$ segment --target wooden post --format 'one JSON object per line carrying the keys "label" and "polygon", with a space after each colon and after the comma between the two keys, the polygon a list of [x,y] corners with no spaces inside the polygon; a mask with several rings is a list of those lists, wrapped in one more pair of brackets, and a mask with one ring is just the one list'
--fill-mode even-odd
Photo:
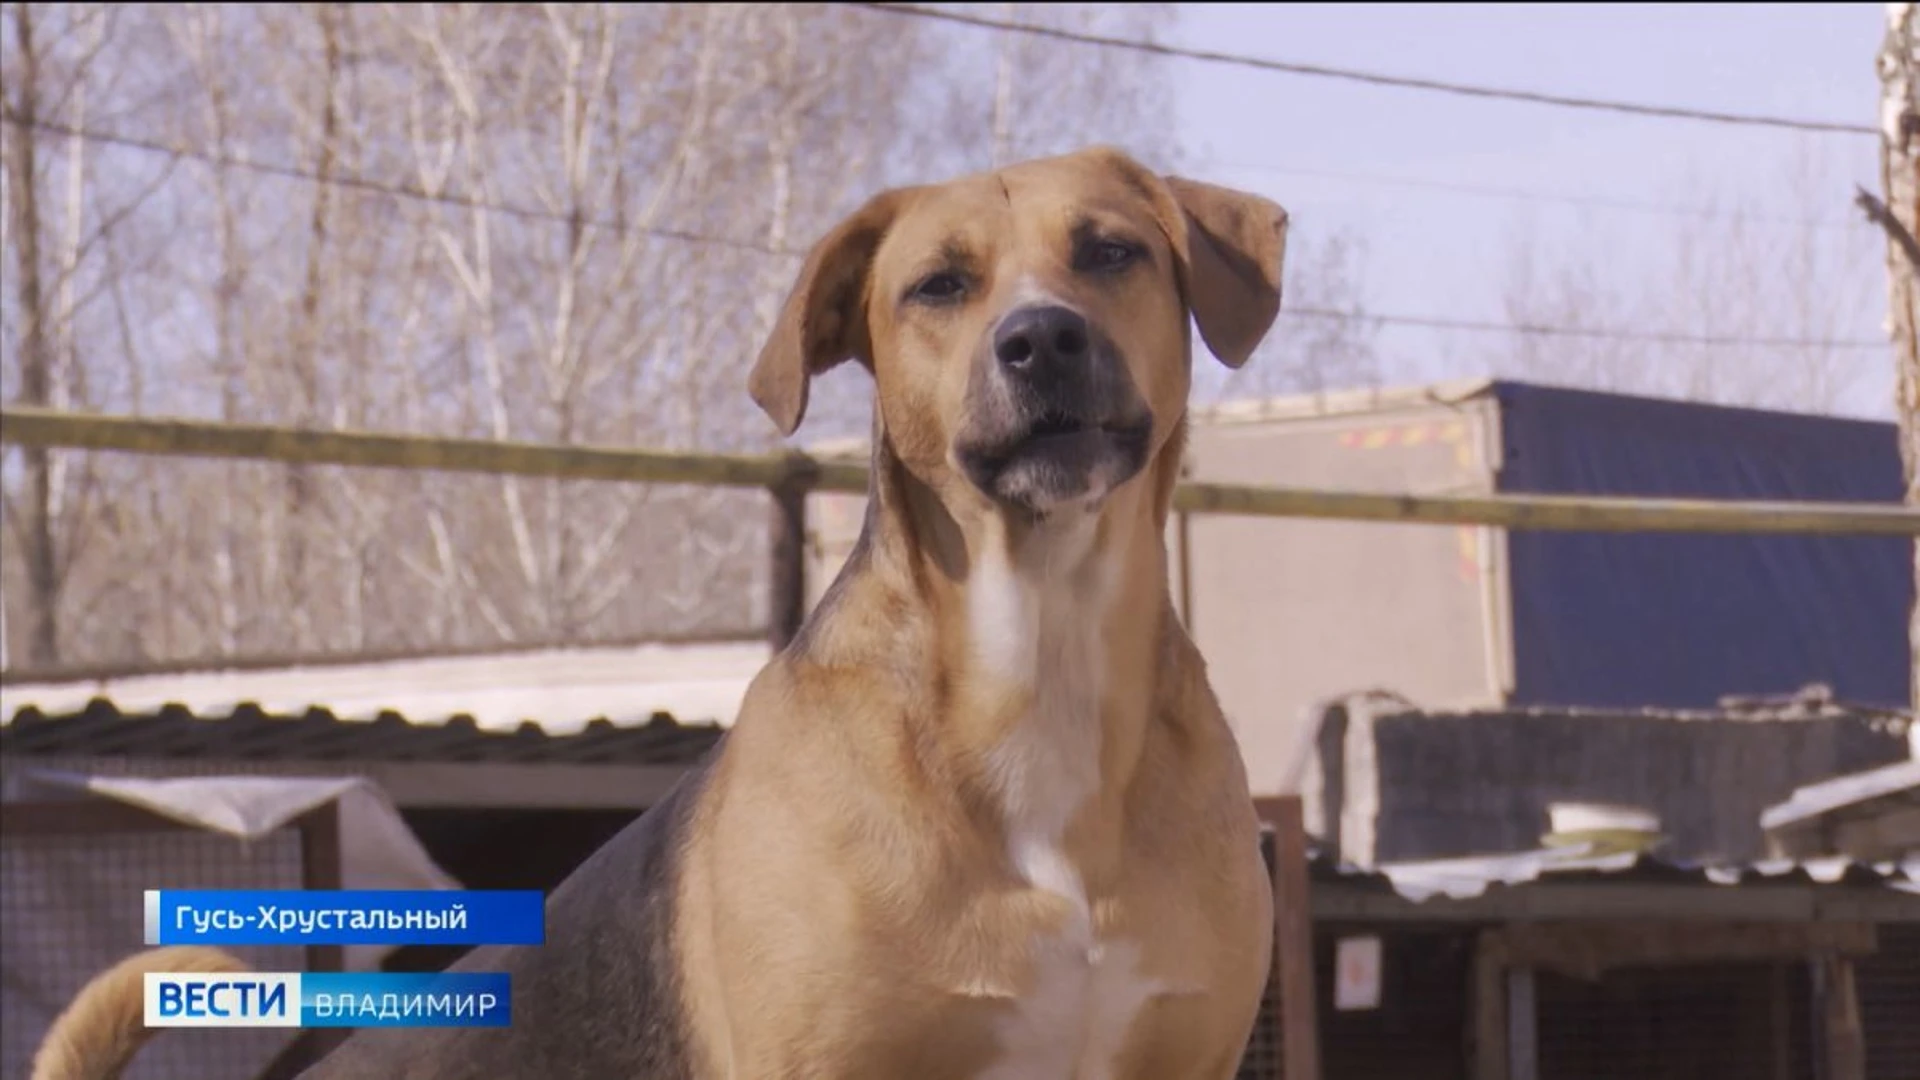
{"label": "wooden post", "polygon": [[[297,819],[302,861],[302,888],[312,890],[342,889],[340,804],[335,800]],[[257,1080],[291,1080],[333,1051],[352,1032],[343,1028],[313,1028],[304,1031],[294,1038],[258,1076]],[[346,971],[344,947],[337,945],[309,945],[306,950],[308,970],[318,972]]]}
{"label": "wooden post", "polygon": [[1507,1035],[1508,1073],[1510,1080],[1539,1080],[1537,1044],[1537,1006],[1535,974],[1532,968],[1510,966],[1507,970],[1505,981],[1508,1026]]}
{"label": "wooden post", "polygon": [[1777,962],[1771,965],[1772,974],[1769,998],[1769,1018],[1767,1026],[1771,1031],[1772,1080],[1793,1080],[1792,1028],[1792,996],[1790,984],[1790,968],[1786,962]]}
{"label": "wooden post", "polygon": [[[1881,114],[1883,205],[1861,192],[1860,204],[1888,235],[1889,327],[1896,358],[1896,402],[1908,505],[1920,506],[1920,282],[1915,281],[1920,267],[1920,163],[1920,35],[1916,34],[1915,3],[1887,3],[1888,28],[1876,63],[1882,85]],[[1920,709],[1920,602],[1918,598],[1910,614],[1911,700]],[[1914,552],[1916,585],[1920,587],[1920,540],[1916,540]]]}
{"label": "wooden post", "polygon": [[777,652],[785,648],[798,633],[806,614],[806,503],[816,472],[810,459],[795,453],[788,457],[785,474],[768,488],[772,504],[768,631],[769,644]]}
{"label": "wooden post", "polygon": [[1477,936],[1473,967],[1470,1006],[1471,1019],[1472,1073],[1474,1080],[1510,1080],[1510,1043],[1506,957],[1499,938],[1492,931],[1481,931]]}
{"label": "wooden post", "polygon": [[1320,1080],[1312,924],[1308,877],[1309,867],[1303,805],[1299,795],[1260,800],[1274,832],[1273,888],[1275,921],[1274,952],[1284,1080]]}
{"label": "wooden post", "polygon": [[[333,801],[302,816],[297,823],[302,862],[302,888],[309,890],[330,890],[344,888],[341,867],[342,845],[338,801]],[[318,972],[337,972],[345,970],[344,946],[336,944],[314,944],[306,947],[308,970]]]}
{"label": "wooden post", "polygon": [[1865,1049],[1854,979],[1854,966],[1850,957],[1828,954],[1818,961],[1822,974],[1820,998],[1824,1022],[1825,1061],[1826,1065],[1825,1080],[1865,1080]]}

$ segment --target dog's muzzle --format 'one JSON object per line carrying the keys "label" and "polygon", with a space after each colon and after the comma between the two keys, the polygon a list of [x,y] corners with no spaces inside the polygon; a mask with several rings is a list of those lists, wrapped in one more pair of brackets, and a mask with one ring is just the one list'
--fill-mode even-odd
{"label": "dog's muzzle", "polygon": [[1073,501],[1094,503],[1139,472],[1146,460],[1154,419],[1137,392],[1116,348],[1077,312],[1057,304],[1017,308],[1000,319],[974,371],[969,391],[969,421],[956,444],[957,456],[969,479],[982,491],[1001,502],[1040,515]]}

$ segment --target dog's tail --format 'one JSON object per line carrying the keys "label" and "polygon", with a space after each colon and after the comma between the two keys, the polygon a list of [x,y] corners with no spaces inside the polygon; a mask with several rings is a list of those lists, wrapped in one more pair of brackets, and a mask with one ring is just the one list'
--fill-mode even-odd
{"label": "dog's tail", "polygon": [[145,1026],[144,975],[150,972],[208,973],[243,972],[249,968],[226,951],[202,946],[175,946],[146,950],[127,958],[93,978],[51,1026],[34,1059],[30,1080],[115,1080],[154,1032]]}

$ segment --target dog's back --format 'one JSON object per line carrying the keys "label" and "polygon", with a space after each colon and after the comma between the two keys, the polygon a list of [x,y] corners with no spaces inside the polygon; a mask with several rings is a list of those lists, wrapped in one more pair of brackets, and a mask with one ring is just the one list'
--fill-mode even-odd
{"label": "dog's back", "polygon": [[360,1032],[302,1075],[302,1080],[356,1080],[376,1076],[393,1080],[479,1080],[500,1077],[538,1077],[542,1080],[598,1080],[615,1075],[670,1080],[694,1076],[686,1032],[673,939],[680,857],[688,821],[707,775],[705,766],[691,771],[665,799],[597,851],[548,900],[545,946],[482,947],[472,952],[448,970],[505,972],[511,977],[512,1025],[504,1028],[370,1029]]}
{"label": "dog's back", "polygon": [[30,1080],[111,1080],[120,1076],[133,1056],[154,1032],[144,1025],[144,975],[150,972],[212,973],[247,971],[246,964],[222,950],[200,946],[178,946],[146,950],[127,958],[93,978],[54,1022],[34,1059]]}

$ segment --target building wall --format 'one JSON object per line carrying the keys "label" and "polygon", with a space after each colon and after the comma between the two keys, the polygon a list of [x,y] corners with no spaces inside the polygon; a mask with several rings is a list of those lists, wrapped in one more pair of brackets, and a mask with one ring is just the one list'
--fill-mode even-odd
{"label": "building wall", "polygon": [[1341,857],[1358,865],[1530,850],[1548,829],[1548,805],[1560,801],[1623,803],[1656,812],[1670,841],[1659,853],[1671,859],[1745,861],[1766,856],[1760,813],[1804,784],[1905,759],[1907,720],[1866,712],[1710,714],[1546,710],[1439,714],[1359,702],[1329,710],[1313,773],[1309,825],[1338,843]]}
{"label": "building wall", "polygon": [[[1516,679],[1512,703],[1624,707],[1707,708],[1726,695],[1786,694],[1813,682],[1830,686],[1839,699],[1887,707],[1908,706],[1912,659],[1905,640],[1914,587],[1912,544],[1900,537],[1530,532],[1509,537]],[[1905,493],[1895,424],[1661,400],[1522,384],[1498,383],[1503,451],[1497,464],[1501,491],[1554,495],[1899,503]]]}

